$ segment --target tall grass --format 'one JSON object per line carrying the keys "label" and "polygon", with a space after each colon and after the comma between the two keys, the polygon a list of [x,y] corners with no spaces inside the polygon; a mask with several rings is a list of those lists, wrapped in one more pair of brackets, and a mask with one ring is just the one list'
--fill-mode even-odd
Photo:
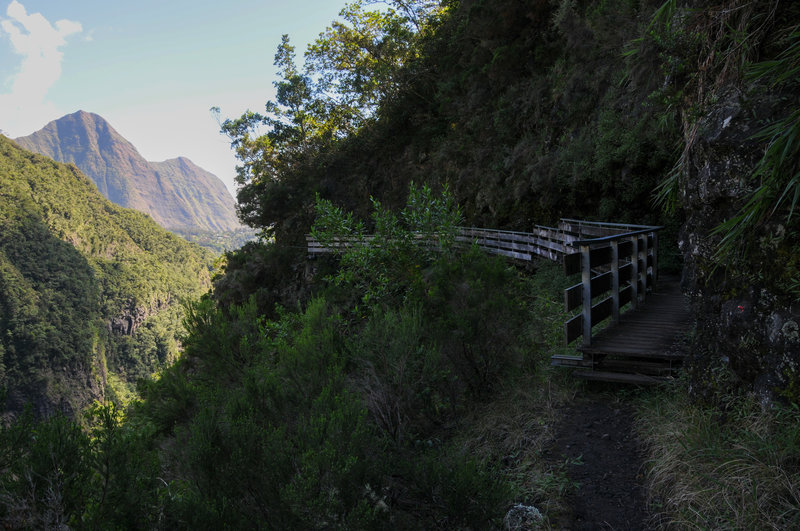
{"label": "tall grass", "polygon": [[796,407],[775,406],[764,409],[753,396],[729,398],[721,405],[712,406],[692,404],[683,389],[646,396],[641,400],[637,422],[638,435],[646,442],[649,452],[648,479],[652,508],[660,518],[660,526],[664,528],[698,529],[800,529],[800,410]]}

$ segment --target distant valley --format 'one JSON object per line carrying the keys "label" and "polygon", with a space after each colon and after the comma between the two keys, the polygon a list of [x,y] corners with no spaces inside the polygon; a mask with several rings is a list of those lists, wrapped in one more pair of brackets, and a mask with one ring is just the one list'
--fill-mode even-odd
{"label": "distant valley", "polygon": [[57,411],[77,414],[94,400],[125,401],[140,378],[147,378],[176,359],[180,351],[182,302],[200,297],[210,289],[213,254],[163,229],[145,214],[120,207],[103,198],[89,178],[73,167],[24,150],[0,135],[0,416],[19,414],[28,403],[37,415],[48,416]]}
{"label": "distant valley", "polygon": [[220,179],[213,174],[201,168],[185,157],[179,157],[161,162],[151,162],[144,159],[136,148],[99,115],[83,111],[78,111],[51,122],[34,134],[14,139],[21,147],[49,157],[59,162],[73,163],[95,183],[102,195],[118,205],[147,213],[162,227],[178,233],[219,233],[245,230],[237,218],[234,200]]}

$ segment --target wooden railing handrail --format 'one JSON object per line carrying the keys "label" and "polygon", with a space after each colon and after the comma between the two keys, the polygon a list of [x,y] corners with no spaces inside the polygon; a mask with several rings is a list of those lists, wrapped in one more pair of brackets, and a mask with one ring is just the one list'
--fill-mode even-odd
{"label": "wooden railing handrail", "polygon": [[663,229],[663,226],[652,226],[639,230],[622,233],[620,234],[594,238],[583,240],[576,240],[571,242],[570,245],[574,247],[578,247],[584,245],[589,245],[598,244],[621,240],[633,236],[649,233]]}
{"label": "wooden railing handrail", "polygon": [[[565,274],[581,272],[581,282],[565,290],[565,307],[567,312],[579,306],[582,312],[565,322],[565,344],[569,343],[582,336],[582,348],[590,347],[592,342],[592,328],[610,316],[614,324],[619,322],[621,308],[630,303],[633,310],[646,299],[648,288],[654,289],[658,276],[658,232],[662,227],[652,226],[619,234],[571,242],[580,252],[565,255],[564,262]],[[592,301],[606,294],[610,295],[597,302]]]}
{"label": "wooden railing handrail", "polygon": [[[648,288],[654,288],[658,275],[658,233],[663,227],[657,226],[596,222],[563,218],[557,227],[534,226],[531,232],[511,231],[470,227],[459,227],[455,239],[458,244],[474,243],[487,252],[529,262],[535,255],[564,263],[565,275],[581,273],[581,282],[565,290],[565,307],[568,312],[581,306],[581,312],[565,322],[565,340],[567,344],[582,336],[582,347],[591,346],[592,328],[610,316],[615,324],[619,321],[620,309],[628,303],[634,308],[646,299]],[[354,244],[369,244],[373,236],[366,235],[359,237],[337,237],[333,246],[327,246],[307,235],[309,256],[331,252],[332,248],[347,248]],[[594,305],[592,300],[607,293],[607,297]]]}
{"label": "wooden railing handrail", "polygon": [[636,224],[622,223],[600,222],[565,218],[561,218],[560,222],[572,223],[576,223],[580,225],[597,226],[607,228],[631,228],[638,229],[655,228],[655,226],[644,225]]}

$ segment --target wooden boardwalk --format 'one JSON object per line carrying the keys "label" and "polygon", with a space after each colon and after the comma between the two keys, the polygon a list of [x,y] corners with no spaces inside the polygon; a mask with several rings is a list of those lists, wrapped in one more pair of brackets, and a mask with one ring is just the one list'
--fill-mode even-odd
{"label": "wooden boardwalk", "polygon": [[[576,355],[556,355],[552,357],[553,365],[577,368],[576,376],[591,379],[633,383],[653,383],[671,378],[681,361],[681,355],[672,348],[676,336],[688,330],[690,314],[676,278],[658,278],[658,232],[661,227],[562,219],[556,227],[533,226],[530,233],[463,227],[458,229],[455,242],[462,246],[476,245],[485,251],[517,260],[529,261],[538,257],[562,262],[567,276],[580,274],[581,281],[564,291],[565,308],[570,315],[564,326],[566,344],[580,340]],[[333,252],[340,252],[352,246],[374,244],[373,236],[363,235],[359,237],[342,237],[325,244],[308,235],[308,252],[310,257]],[[435,236],[429,244],[436,245]]]}
{"label": "wooden boardwalk", "polygon": [[683,355],[676,346],[676,342],[691,328],[691,316],[687,300],[680,290],[679,279],[675,277],[661,277],[657,291],[649,294],[645,302],[636,309],[622,314],[617,325],[607,327],[594,335],[590,345],[578,346],[579,356],[553,356],[554,365],[576,367],[575,376],[587,379],[629,383],[648,384],[669,380],[681,365]]}

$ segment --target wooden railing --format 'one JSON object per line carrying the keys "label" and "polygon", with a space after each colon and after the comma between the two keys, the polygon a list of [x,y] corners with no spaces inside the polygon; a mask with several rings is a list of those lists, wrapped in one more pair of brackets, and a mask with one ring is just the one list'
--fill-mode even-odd
{"label": "wooden railing", "polygon": [[[581,282],[565,290],[565,305],[567,312],[581,307],[580,313],[565,323],[565,340],[567,344],[582,336],[582,347],[591,346],[593,327],[609,317],[615,325],[619,322],[621,308],[630,302],[632,310],[645,300],[649,289],[654,289],[658,276],[658,231],[663,227],[626,225],[619,228],[630,229],[625,232],[591,238],[574,240],[569,244],[579,252],[564,255],[564,270],[566,275],[581,274]],[[597,234],[602,234],[600,228],[613,230],[613,224],[598,224]],[[588,227],[590,233],[594,228]]]}
{"label": "wooden railing", "polygon": [[[580,307],[582,311],[565,323],[565,337],[567,345],[582,336],[582,347],[591,345],[593,327],[610,316],[615,324],[619,322],[620,310],[630,302],[632,309],[645,300],[648,289],[653,289],[658,275],[657,248],[658,244],[657,233],[662,227],[638,225],[592,222],[563,218],[556,227],[535,226],[531,232],[521,232],[462,227],[457,230],[456,242],[464,246],[475,244],[485,251],[515,259],[529,261],[536,256],[563,262],[566,275],[581,273],[581,282],[565,290],[565,305],[568,312]],[[336,239],[332,244],[324,245],[311,236],[307,236],[309,257],[360,244],[369,243],[373,237]]]}
{"label": "wooden railing", "polygon": [[[459,227],[455,239],[457,243],[466,246],[474,244],[487,252],[521,260],[530,261],[535,255],[559,262],[568,249],[564,244],[564,236],[558,229],[549,227],[535,226],[532,232],[528,233],[467,227]],[[365,235],[362,239],[352,238],[338,238],[331,244],[325,245],[309,235],[306,237],[309,256],[328,253],[335,249],[347,248],[355,244],[369,243],[374,237]]]}
{"label": "wooden railing", "polygon": [[307,251],[310,258],[314,257],[321,254],[328,254],[334,252],[335,249],[345,249],[356,244],[368,244],[374,237],[370,235],[367,235],[360,239],[359,238],[339,237],[335,238],[331,244],[324,244],[312,236],[307,234],[306,238],[307,242]]}
{"label": "wooden railing", "polygon": [[476,244],[482,249],[490,253],[522,260],[531,261],[534,255],[556,261],[560,261],[566,250],[563,235],[558,229],[536,225],[530,233],[474,228],[460,228],[455,241],[465,244]]}

